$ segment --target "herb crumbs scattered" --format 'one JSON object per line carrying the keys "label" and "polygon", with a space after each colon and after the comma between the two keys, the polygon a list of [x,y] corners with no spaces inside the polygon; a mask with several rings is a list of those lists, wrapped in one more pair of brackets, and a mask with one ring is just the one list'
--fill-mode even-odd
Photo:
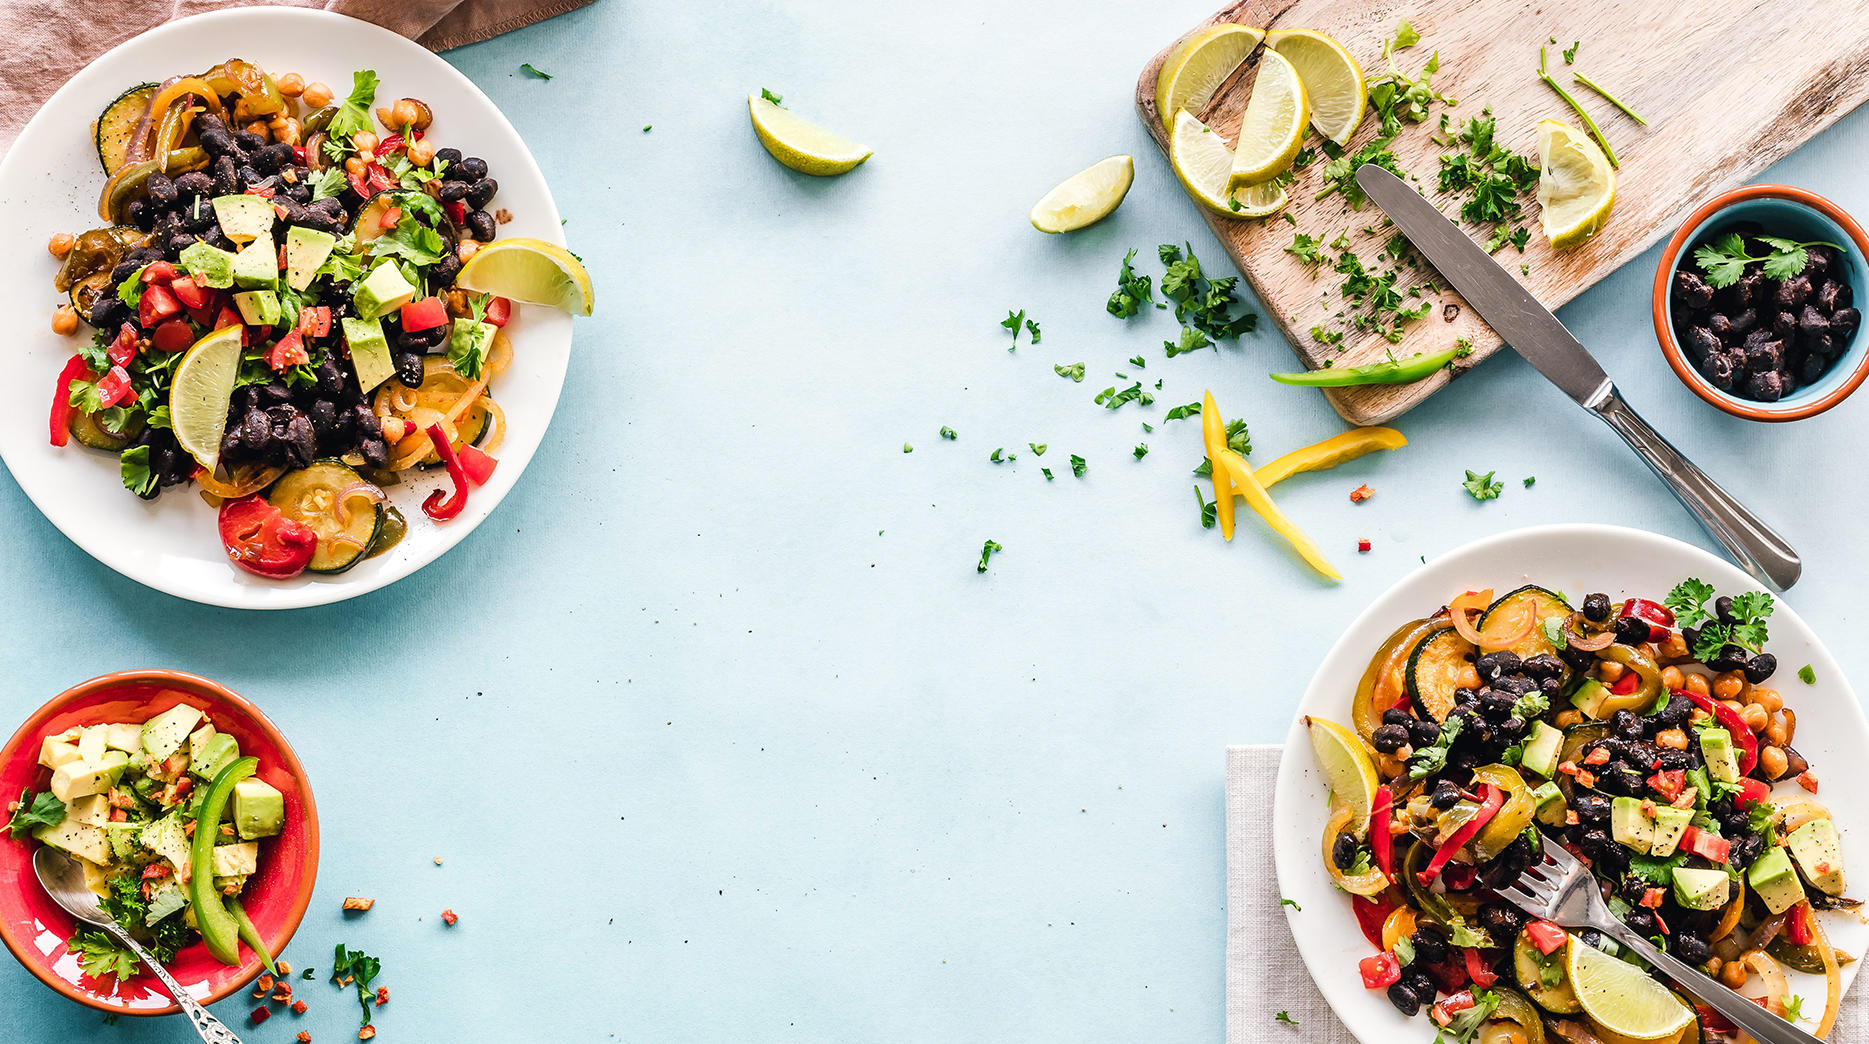
{"label": "herb crumbs scattered", "polygon": [[1048,448],[1048,444],[1028,443],[1028,446],[1035,456],[1042,456]]}
{"label": "herb crumbs scattered", "polygon": [[1816,680],[1816,676],[1812,665],[1807,664],[1800,668],[1797,674],[1798,678],[1807,685],[1814,685]]}
{"label": "herb crumbs scattered", "polygon": [[1021,328],[1026,319],[1026,313],[1023,309],[1016,312],[1009,310],[1007,317],[998,324],[1010,331],[1012,338],[1012,344],[1007,351],[1015,350]]}
{"label": "herb crumbs scattered", "polygon": [[1139,443],[1134,448],[1132,452],[1136,460],[1142,460],[1149,452],[1149,447],[1144,443]]}
{"label": "herb crumbs scattered", "polygon": [[1299,903],[1288,898],[1281,897],[1280,902],[1281,907],[1289,906],[1301,913],[1303,909]]}
{"label": "herb crumbs scattered", "polygon": [[982,574],[986,572],[991,557],[994,553],[1003,551],[1003,547],[996,541],[989,539],[984,542],[975,572]]}
{"label": "herb crumbs scattered", "polygon": [[1086,369],[1086,363],[1079,362],[1068,366],[1055,364],[1053,368],[1057,375],[1079,383],[1083,380]]}
{"label": "herb crumbs scattered", "polygon": [[904,442],[902,449],[903,454],[908,454],[913,452],[913,448],[910,443]]}
{"label": "herb crumbs scattered", "polygon": [[537,68],[528,62],[521,65],[521,69],[533,77],[548,81],[553,79],[553,75],[545,72]]}
{"label": "herb crumbs scattered", "polygon": [[1522,484],[1524,488],[1532,488],[1535,484],[1536,480],[1536,476],[1528,476],[1522,479]]}
{"label": "herb crumbs scattered", "polygon": [[[1251,451],[1250,437],[1246,422],[1243,418],[1236,418],[1226,423],[1225,429],[1226,441],[1229,449],[1242,457],[1248,456]],[[1208,476],[1212,474],[1211,460],[1204,456],[1193,472],[1196,476]]]}
{"label": "herb crumbs scattered", "polygon": [[998,447],[989,456],[990,461],[997,464],[1009,462],[1016,460],[1016,455],[1008,455],[1004,454],[1003,447]]}
{"label": "herb crumbs scattered", "polygon": [[1467,469],[1463,487],[1475,501],[1484,501],[1497,498],[1503,490],[1503,483],[1494,481],[1494,471],[1481,475]]}
{"label": "herb crumbs scattered", "polygon": [[1275,1017],[1276,1021],[1293,1026],[1297,1026],[1300,1024],[1295,1019],[1291,1017],[1287,1011],[1279,1011]]}
{"label": "herb crumbs scattered", "polygon": [[775,106],[782,107],[782,96],[773,92],[766,88],[762,87],[760,93],[762,98]]}
{"label": "herb crumbs scattered", "polygon": [[944,425],[939,430],[939,435],[942,439],[952,441],[957,440],[957,434],[955,430],[950,427]]}
{"label": "herb crumbs scattered", "polygon": [[1576,41],[1569,47],[1562,51],[1563,58],[1566,65],[1574,64],[1575,59],[1580,45],[1580,41]]}
{"label": "herb crumbs scattered", "polygon": [[1076,455],[1070,455],[1070,466],[1075,477],[1083,478],[1087,470],[1087,463],[1083,457]]}
{"label": "herb crumbs scattered", "polygon": [[1137,250],[1131,248],[1125,256],[1119,273],[1117,289],[1113,292],[1106,305],[1106,310],[1112,315],[1126,319],[1138,314],[1143,304],[1155,304],[1150,276],[1136,275],[1132,266]]}

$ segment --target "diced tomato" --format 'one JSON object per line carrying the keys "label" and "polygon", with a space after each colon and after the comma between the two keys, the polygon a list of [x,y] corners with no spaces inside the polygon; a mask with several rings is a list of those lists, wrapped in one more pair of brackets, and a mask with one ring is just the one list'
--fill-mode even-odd
{"label": "diced tomato", "polygon": [[1636,691],[1641,679],[1635,671],[1625,671],[1610,687],[1611,693],[1617,695],[1628,695]]}
{"label": "diced tomato", "polygon": [[289,212],[282,204],[275,201],[273,204],[273,209],[276,216],[280,220],[287,220]]}
{"label": "diced tomato", "polygon": [[270,199],[275,196],[276,192],[272,187],[259,185],[249,187],[245,190],[245,194],[250,194]]}
{"label": "diced tomato", "polygon": [[1657,887],[1652,887],[1645,890],[1639,905],[1655,910],[1659,910],[1667,894],[1665,889]]}
{"label": "diced tomato", "polygon": [[1737,806],[1742,809],[1754,804],[1760,803],[1769,799],[1771,792],[1770,785],[1762,781],[1748,777],[1740,780],[1740,792],[1738,796]]}
{"label": "diced tomato", "polygon": [[1814,936],[1810,920],[1812,913],[1808,901],[1799,903],[1790,909],[1785,926],[1787,937],[1792,944],[1806,946],[1813,944]]}
{"label": "diced tomato", "polygon": [[1538,920],[1530,923],[1525,929],[1529,937],[1540,953],[1548,956],[1567,944],[1568,934],[1562,927],[1548,920]]}
{"label": "diced tomato", "polygon": [[1399,961],[1390,953],[1381,952],[1362,959],[1358,965],[1364,986],[1368,989],[1385,989],[1400,979],[1401,969]]}
{"label": "diced tomato", "polygon": [[1387,918],[1396,905],[1387,898],[1389,893],[1385,892],[1378,900],[1355,895],[1351,897],[1353,912],[1360,928],[1373,947],[1382,947],[1382,928]]}
{"label": "diced tomato", "polygon": [[485,321],[496,327],[504,327],[510,320],[512,308],[512,302],[507,298],[495,296],[489,300],[484,317]]}
{"label": "diced tomato", "polygon": [[126,322],[121,327],[116,337],[106,349],[107,356],[112,364],[118,366],[126,366],[135,357],[140,346],[139,334],[135,327]]}
{"label": "diced tomato", "polygon": [[284,271],[289,267],[288,262],[288,258],[285,244],[281,243],[277,249],[277,270]]}
{"label": "diced tomato", "polygon": [[1730,861],[1730,842],[1724,838],[1690,825],[1686,829],[1681,839],[1680,848],[1701,856],[1712,862],[1724,865]]}
{"label": "diced tomato", "polygon": [[169,289],[186,309],[197,309],[206,305],[209,295],[208,290],[196,283],[192,277],[178,275],[169,284]]}
{"label": "diced tomato", "polygon": [[293,329],[275,343],[268,353],[267,362],[270,368],[277,372],[283,371],[295,365],[301,365],[309,362],[309,355],[303,345],[303,337],[299,330]]}
{"label": "diced tomato", "polygon": [[449,321],[445,300],[439,296],[433,296],[409,302],[400,307],[399,317],[404,332],[419,332],[447,325]]}
{"label": "diced tomato", "polygon": [[159,880],[170,875],[170,868],[162,863],[153,863],[145,867],[141,875],[141,880]]}
{"label": "diced tomato", "polygon": [[243,322],[242,318],[237,311],[227,304],[222,304],[218,313],[210,329],[217,330],[231,326],[240,326]]}
{"label": "diced tomato", "polygon": [[1477,948],[1466,948],[1464,956],[1465,965],[1470,981],[1476,986],[1482,989],[1491,987],[1497,980],[1498,976],[1482,951]]}
{"label": "diced tomato", "polygon": [[442,203],[443,209],[453,223],[458,226],[464,224],[467,211],[464,201],[457,200]]}
{"label": "diced tomato", "polygon": [[1706,1032],[1728,1035],[1736,1032],[1738,1028],[1713,1008],[1703,1005],[1695,1005],[1698,1018],[1701,1025]]}
{"label": "diced tomato", "polygon": [[97,383],[102,407],[106,408],[137,400],[137,396],[131,385],[131,379],[122,365],[114,365]]}
{"label": "diced tomato", "polygon": [[141,278],[146,285],[170,285],[177,275],[177,271],[173,264],[165,260],[158,260],[148,264],[142,269]]}
{"label": "diced tomato", "polygon": [[1444,1027],[1450,1023],[1455,1015],[1462,1011],[1474,1007],[1475,1003],[1470,990],[1462,990],[1444,1000],[1436,1003],[1430,1008],[1430,1018],[1438,1025]]}
{"label": "diced tomato", "polygon": [[474,446],[468,445],[462,447],[457,451],[457,455],[471,483],[476,486],[484,485],[492,476],[498,463],[496,458]]}
{"label": "diced tomato", "polygon": [[378,219],[379,228],[386,230],[393,229],[399,221],[402,214],[401,206],[391,206]]}
{"label": "diced tomato", "polygon": [[302,335],[314,338],[328,336],[331,326],[331,311],[329,306],[301,307],[297,329]]}
{"label": "diced tomato", "polygon": [[1649,786],[1656,792],[1662,794],[1671,802],[1682,793],[1685,785],[1685,770],[1675,769],[1657,772],[1647,780]]}
{"label": "diced tomato", "polygon": [[181,313],[183,305],[167,287],[159,286],[148,286],[145,290],[139,307],[138,316],[139,324],[146,329],[154,328],[164,321]]}
{"label": "diced tomato", "polygon": [[187,321],[178,317],[161,324],[151,335],[152,346],[158,350],[169,353],[184,351],[190,347],[196,339],[193,329]]}

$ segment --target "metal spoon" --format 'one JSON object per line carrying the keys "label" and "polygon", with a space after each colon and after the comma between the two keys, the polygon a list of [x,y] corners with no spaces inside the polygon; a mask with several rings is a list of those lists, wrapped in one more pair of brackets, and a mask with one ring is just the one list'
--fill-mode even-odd
{"label": "metal spoon", "polygon": [[181,984],[134,939],[100,908],[98,896],[84,885],[82,869],[66,852],[42,845],[34,854],[33,865],[40,882],[54,902],[79,921],[103,929],[121,945],[133,952],[159,979],[176,1002],[187,1014],[202,1040],[208,1044],[241,1044],[240,1039],[193,998]]}

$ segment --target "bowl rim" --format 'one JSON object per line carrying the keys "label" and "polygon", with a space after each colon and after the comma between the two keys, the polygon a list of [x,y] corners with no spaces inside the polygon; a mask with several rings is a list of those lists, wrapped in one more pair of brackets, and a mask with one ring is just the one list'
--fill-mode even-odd
{"label": "bowl rim", "polygon": [[[1784,422],[1810,417],[1832,408],[1856,390],[1869,376],[1869,350],[1862,353],[1846,380],[1828,393],[1787,409],[1766,409],[1712,387],[1689,364],[1668,323],[1668,287],[1689,237],[1718,213],[1732,205],[1755,199],[1779,199],[1815,210],[1841,227],[1854,245],[1863,263],[1869,263],[1869,236],[1850,214],[1823,196],[1801,187],[1772,183],[1742,185],[1713,196],[1690,213],[1665,246],[1654,280],[1651,301],[1653,326],[1666,360],[1681,382],[1703,400],[1732,415],[1753,421]],[[1854,336],[1860,341],[1863,332],[1860,328]]]}
{"label": "bowl rim", "polygon": [[[220,683],[190,673],[164,668],[144,668],[112,672],[83,681],[58,694],[33,713],[0,748],[0,753],[18,750],[68,704],[105,689],[139,685],[158,685],[187,691],[225,701],[240,713],[250,717],[255,726],[278,748],[284,768],[303,783],[306,874],[273,942],[273,950],[282,952],[302,923],[314,891],[320,858],[320,836],[314,795],[302,763],[280,729],[251,702]],[[142,1017],[157,1017],[180,1013],[181,1007],[173,1002],[163,1008],[129,1009],[107,1003],[57,977],[28,957],[24,942],[15,938],[4,919],[0,919],[0,940],[25,969],[62,996],[104,1013]],[[264,968],[254,954],[244,962],[234,976],[199,1000],[204,1005],[214,1004],[246,988]]]}

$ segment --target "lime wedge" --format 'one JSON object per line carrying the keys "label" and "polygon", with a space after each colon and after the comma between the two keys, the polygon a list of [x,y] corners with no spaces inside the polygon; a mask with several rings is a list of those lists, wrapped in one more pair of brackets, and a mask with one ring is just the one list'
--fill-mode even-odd
{"label": "lime wedge", "polygon": [[189,348],[174,372],[169,399],[172,428],[177,442],[211,473],[216,466],[242,354],[242,326],[229,326],[207,334]]}
{"label": "lime wedge", "polygon": [[1134,166],[1131,156],[1119,155],[1107,158],[1069,178],[1046,194],[1033,208],[1030,215],[1031,224],[1041,232],[1062,233],[1084,228],[1106,217],[1120,205],[1133,182]]}
{"label": "lime wedge", "polygon": [[1351,822],[1359,836],[1366,828],[1378,784],[1377,774],[1368,752],[1357,735],[1342,725],[1324,719],[1306,716],[1305,721],[1320,768],[1332,794],[1333,804],[1349,804],[1353,814]]}
{"label": "lime wedge", "polygon": [[1353,55],[1332,37],[1311,29],[1276,30],[1267,36],[1266,45],[1289,60],[1297,71],[1311,109],[1310,124],[1319,134],[1340,146],[1347,144],[1367,112],[1367,88],[1363,72]]}
{"label": "lime wedge", "polygon": [[1235,146],[1231,182],[1235,187],[1265,182],[1289,169],[1300,150],[1310,112],[1305,90],[1293,65],[1277,51],[1268,50],[1263,52]]}
{"label": "lime wedge", "polygon": [[1583,244],[1605,226],[1616,199],[1616,177],[1600,147],[1582,131],[1557,120],[1543,120],[1537,125],[1540,174],[1537,196],[1541,206],[1541,227],[1553,249],[1564,250]]}
{"label": "lime wedge", "polygon": [[1573,936],[1567,945],[1565,974],[1585,1014],[1604,1032],[1603,1036],[1634,1044],[1673,1040],[1696,1017],[1693,1009],[1684,1005],[1674,993],[1636,966],[1608,955]]}
{"label": "lime wedge", "polygon": [[1176,112],[1184,107],[1197,115],[1207,106],[1216,90],[1247,58],[1265,35],[1261,30],[1243,25],[1223,24],[1208,27],[1186,37],[1167,58],[1158,76],[1156,99],[1158,116],[1171,133]]}
{"label": "lime wedge", "polygon": [[590,276],[580,261],[564,248],[543,240],[522,237],[495,241],[478,249],[461,268],[455,283],[465,289],[492,294],[525,303],[548,305],[574,315],[590,316],[594,305],[594,290]]}
{"label": "lime wedge", "polygon": [[1274,181],[1229,191],[1227,187],[1233,164],[1233,154],[1220,136],[1184,109],[1177,112],[1171,125],[1170,158],[1172,168],[1188,193],[1204,207],[1225,216],[1237,218],[1265,217],[1284,207],[1288,201],[1285,191]]}
{"label": "lime wedge", "polygon": [[867,160],[873,154],[868,148],[810,122],[758,95],[749,95],[748,101],[752,124],[761,143],[779,162],[796,171],[815,176],[830,176],[845,173]]}

